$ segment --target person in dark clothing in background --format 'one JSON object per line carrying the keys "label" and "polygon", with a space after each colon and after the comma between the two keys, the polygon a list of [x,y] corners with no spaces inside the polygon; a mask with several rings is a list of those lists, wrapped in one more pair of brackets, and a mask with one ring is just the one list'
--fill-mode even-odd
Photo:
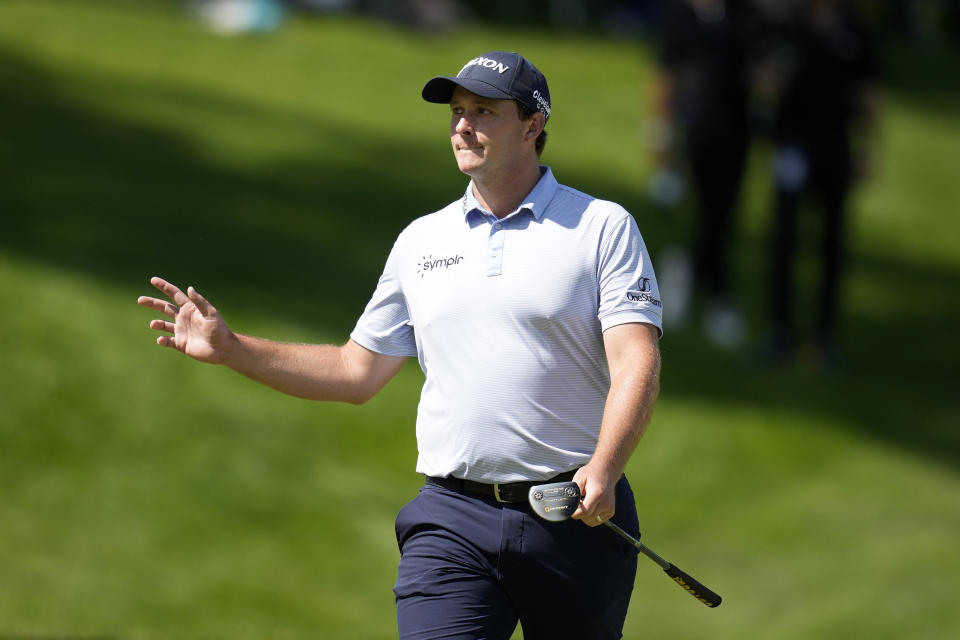
{"label": "person in dark clothing in background", "polygon": [[869,34],[857,19],[854,4],[836,0],[785,0],[794,7],[787,21],[770,29],[776,70],[768,76],[779,80],[773,121],[775,198],[771,264],[770,320],[772,324],[765,356],[774,363],[788,359],[796,345],[795,313],[796,293],[794,269],[798,251],[798,216],[803,200],[815,198],[821,225],[820,261],[821,271],[812,338],[815,355],[821,364],[828,367],[837,363],[836,335],[841,297],[840,289],[846,242],[847,200],[852,183],[863,171],[866,144],[877,115],[878,60]]}
{"label": "person in dark clothing in background", "polygon": [[[670,132],[671,145],[682,150],[684,170],[688,176],[695,199],[696,212],[692,240],[692,287],[695,299],[704,301],[703,329],[714,343],[728,347],[736,346],[744,335],[743,320],[732,301],[730,257],[732,234],[738,197],[746,164],[750,133],[750,77],[748,49],[753,12],[750,0],[667,0],[662,12],[659,60],[662,71],[654,108],[659,117],[657,130]],[[669,272],[664,274],[665,317],[670,320],[686,315],[684,310],[670,315],[670,303],[686,306],[687,291],[678,291]],[[668,136],[659,135],[657,147],[666,148]]]}

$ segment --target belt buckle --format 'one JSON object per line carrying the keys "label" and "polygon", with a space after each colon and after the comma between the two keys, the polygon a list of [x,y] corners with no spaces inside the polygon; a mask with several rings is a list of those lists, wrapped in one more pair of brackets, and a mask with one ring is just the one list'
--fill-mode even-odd
{"label": "belt buckle", "polygon": [[500,492],[499,483],[494,483],[493,487],[494,489],[494,494],[495,498],[498,503],[505,503],[506,501],[501,498]]}

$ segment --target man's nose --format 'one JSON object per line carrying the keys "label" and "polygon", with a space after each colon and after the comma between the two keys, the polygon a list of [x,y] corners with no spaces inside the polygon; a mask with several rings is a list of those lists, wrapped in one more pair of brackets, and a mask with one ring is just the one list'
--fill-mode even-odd
{"label": "man's nose", "polygon": [[466,116],[460,116],[457,122],[455,127],[455,131],[459,134],[468,134],[473,132],[473,127],[469,120]]}

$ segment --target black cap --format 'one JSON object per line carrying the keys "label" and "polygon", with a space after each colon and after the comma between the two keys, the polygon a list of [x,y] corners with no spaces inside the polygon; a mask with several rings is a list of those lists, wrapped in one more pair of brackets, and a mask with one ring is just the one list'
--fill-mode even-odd
{"label": "black cap", "polygon": [[533,64],[517,53],[495,51],[486,53],[467,62],[456,77],[439,76],[433,78],[426,83],[422,91],[422,96],[427,102],[448,104],[457,85],[479,96],[496,99],[515,99],[534,112],[540,111],[548,120],[551,112],[550,95],[545,77]]}

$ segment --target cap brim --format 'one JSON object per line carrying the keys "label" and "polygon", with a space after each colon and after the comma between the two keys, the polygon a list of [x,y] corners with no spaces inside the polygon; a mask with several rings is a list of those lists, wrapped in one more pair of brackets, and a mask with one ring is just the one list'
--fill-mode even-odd
{"label": "cap brim", "polygon": [[482,97],[494,99],[502,99],[513,100],[513,96],[485,82],[474,79],[441,76],[433,78],[426,83],[422,91],[422,98],[428,102],[442,104],[449,104],[456,86],[460,86],[469,91]]}

